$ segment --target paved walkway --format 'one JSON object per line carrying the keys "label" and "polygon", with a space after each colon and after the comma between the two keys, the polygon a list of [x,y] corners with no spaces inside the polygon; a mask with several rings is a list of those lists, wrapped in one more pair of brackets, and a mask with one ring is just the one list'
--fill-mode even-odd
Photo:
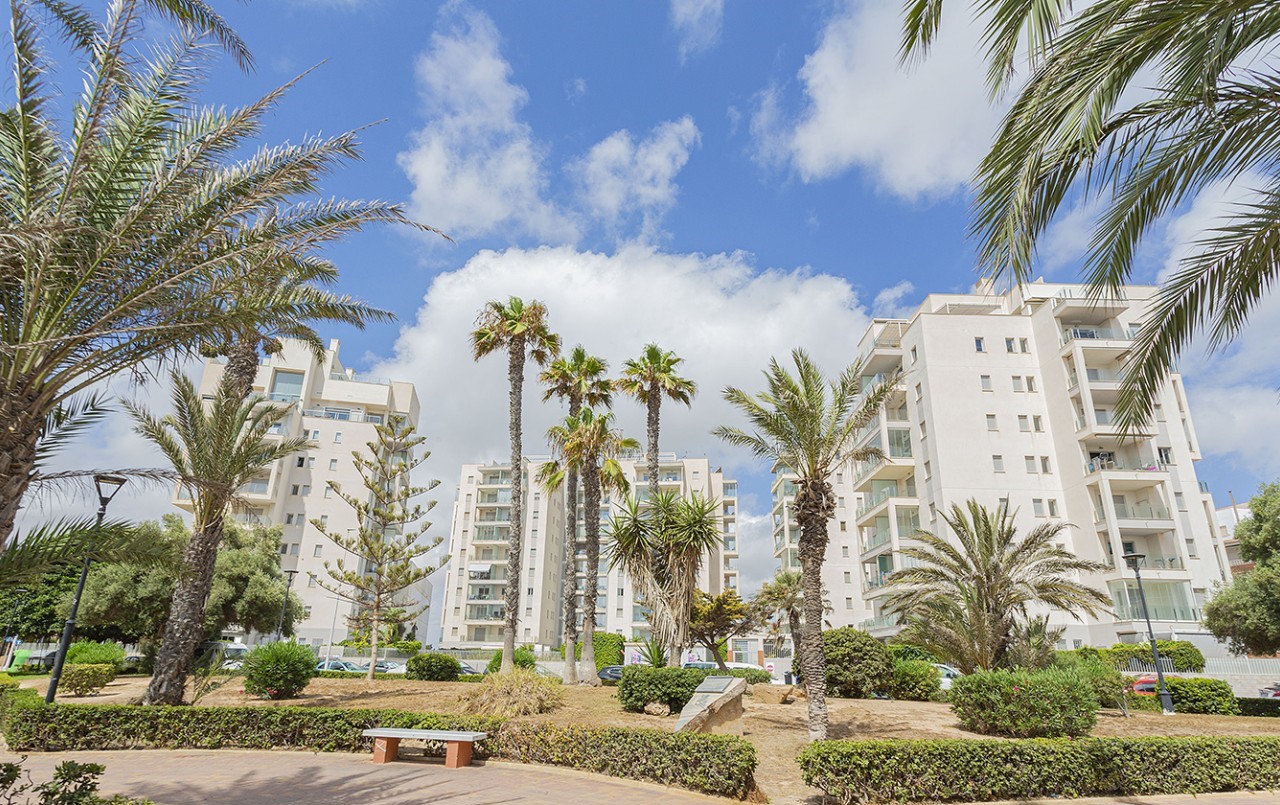
{"label": "paved walkway", "polygon": [[[52,769],[62,760],[103,763],[108,769],[101,779],[101,793],[145,797],[160,805],[194,805],[208,803],[233,803],[237,805],[279,805],[286,802],[310,805],[420,805],[425,802],[453,805],[497,805],[504,802],[525,805],[575,805],[579,803],[607,805],[712,805],[729,801],[672,788],[559,769],[493,761],[458,770],[445,770],[441,760],[406,759],[392,764],[374,765],[368,755],[284,751],[194,750],[143,750],[46,753],[31,753],[25,765],[38,783],[50,778]],[[17,760],[15,755],[0,752],[0,762]]]}

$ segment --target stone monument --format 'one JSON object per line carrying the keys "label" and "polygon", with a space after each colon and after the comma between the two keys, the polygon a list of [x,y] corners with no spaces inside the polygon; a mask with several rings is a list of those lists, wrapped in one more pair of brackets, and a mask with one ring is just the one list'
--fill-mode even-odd
{"label": "stone monument", "polygon": [[674,732],[705,732],[736,735],[742,735],[741,718],[743,714],[743,696],[747,687],[744,679],[735,677],[709,676],[696,688],[692,697],[682,710]]}

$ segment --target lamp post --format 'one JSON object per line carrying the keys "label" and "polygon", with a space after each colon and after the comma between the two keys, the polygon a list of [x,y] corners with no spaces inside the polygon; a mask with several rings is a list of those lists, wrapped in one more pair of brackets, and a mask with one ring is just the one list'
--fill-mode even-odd
{"label": "lamp post", "polygon": [[1139,566],[1141,560],[1145,558],[1144,554],[1130,553],[1122,557],[1134,572],[1137,583],[1140,601],[1146,625],[1156,671],[1158,687],[1158,694],[1163,714],[1171,716],[1175,712],[1171,696],[1166,688],[1158,650],[1145,597]]}
{"label": "lamp post", "polygon": [[277,640],[283,640],[283,631],[292,582],[299,571],[295,570],[287,570],[283,572],[287,575],[286,589],[281,610],[277,634]]}
{"label": "lamp post", "polygon": [[8,625],[11,633],[9,637],[9,648],[5,655],[5,661],[0,664],[0,671],[7,669],[11,664],[16,652],[16,647],[19,635],[17,626],[19,607],[19,603],[24,595],[29,591],[25,588],[15,588],[14,597],[10,620]]}
{"label": "lamp post", "polygon": [[[55,699],[61,675],[74,630],[77,613],[91,563],[91,559],[87,555],[83,561],[82,567],[72,605],[61,636],[49,685],[45,699],[46,704],[52,704]],[[95,537],[104,520],[108,504],[126,483],[128,479],[116,475],[100,474],[94,476],[94,483],[99,502],[93,533]]]}

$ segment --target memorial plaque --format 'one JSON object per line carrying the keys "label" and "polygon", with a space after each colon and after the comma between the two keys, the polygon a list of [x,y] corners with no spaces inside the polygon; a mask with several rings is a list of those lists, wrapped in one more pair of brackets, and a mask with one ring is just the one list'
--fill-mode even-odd
{"label": "memorial plaque", "polygon": [[729,686],[733,684],[735,677],[727,676],[708,676],[695,689],[695,693],[722,693],[728,690]]}

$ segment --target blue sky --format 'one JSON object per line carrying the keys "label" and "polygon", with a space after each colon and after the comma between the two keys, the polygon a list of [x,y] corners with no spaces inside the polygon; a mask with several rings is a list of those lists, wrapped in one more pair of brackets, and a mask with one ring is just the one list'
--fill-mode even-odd
{"label": "blue sky", "polygon": [[[931,59],[905,70],[896,63],[898,0],[788,4],[694,0],[662,2],[434,3],[403,0],[261,0],[217,4],[257,56],[257,70],[247,76],[223,58],[207,88],[208,101],[240,104],[319,64],[286,99],[267,127],[267,142],[364,126],[364,161],[339,170],[325,185],[330,194],[402,201],[415,218],[453,233],[457,243],[391,227],[371,230],[334,249],[345,290],[396,312],[400,321],[361,332],[338,327],[346,364],[415,381],[423,401],[423,429],[436,453],[427,469],[444,480],[447,505],[460,461],[496,459],[505,453],[505,369],[497,359],[473,366],[466,351],[466,329],[483,300],[513,294],[544,299],[567,343],[581,342],[617,365],[651,339],[688,357],[688,373],[704,387],[692,410],[667,411],[663,448],[710,455],[742,480],[753,531],[767,535],[767,478],[758,465],[719,446],[706,432],[730,416],[718,395],[728,382],[752,388],[767,358],[802,344],[832,368],[847,363],[869,317],[901,312],[929,292],[963,291],[976,280],[966,231],[970,176],[999,119],[1002,103],[987,100],[974,27],[955,3]],[[1280,333],[1280,309],[1268,303],[1250,334],[1226,356],[1190,356],[1183,363],[1206,460],[1199,467],[1223,506],[1228,488],[1245,500],[1260,481],[1280,475],[1280,426],[1270,345]],[[1144,250],[1141,280],[1156,278],[1223,206],[1248,190],[1238,185],[1214,188],[1170,218]],[[1042,273],[1051,280],[1070,280],[1087,241],[1088,208],[1073,210],[1051,229],[1042,253]],[[530,402],[526,425],[532,445],[561,411]],[[642,434],[638,407],[619,403],[622,425]],[[763,577],[773,565],[761,536],[762,559],[746,571]],[[100,447],[115,456],[127,447],[115,441]]]}

